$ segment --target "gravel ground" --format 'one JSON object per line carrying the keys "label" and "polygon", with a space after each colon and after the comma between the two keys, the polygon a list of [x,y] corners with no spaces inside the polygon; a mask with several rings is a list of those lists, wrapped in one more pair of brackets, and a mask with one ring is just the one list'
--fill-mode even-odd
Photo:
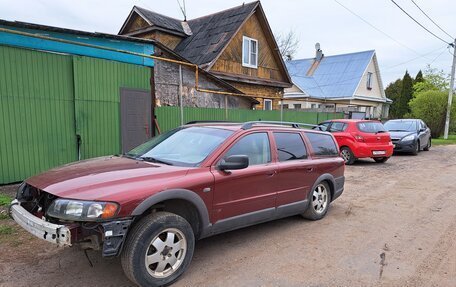
{"label": "gravel ground", "polygon": [[[456,145],[435,147],[416,156],[395,156],[384,164],[377,164],[370,160],[362,161],[346,169],[347,180],[344,194],[332,204],[327,216],[322,221],[310,222],[296,216],[235,231],[198,241],[191,267],[174,286],[436,286],[456,286]],[[13,227],[13,234],[0,234],[0,286],[132,286],[121,270],[119,259],[104,259],[96,252],[87,252],[94,266],[92,268],[83,252],[71,248],[63,249],[34,238],[23,231],[12,222],[4,219],[0,224]],[[4,194],[7,187],[0,190]]]}

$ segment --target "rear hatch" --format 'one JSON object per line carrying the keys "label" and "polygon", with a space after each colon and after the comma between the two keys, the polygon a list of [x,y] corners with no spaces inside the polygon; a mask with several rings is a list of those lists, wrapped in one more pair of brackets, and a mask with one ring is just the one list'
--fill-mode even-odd
{"label": "rear hatch", "polygon": [[386,130],[381,122],[375,121],[363,121],[357,123],[358,134],[363,138],[365,143],[371,145],[384,145],[388,144],[391,140],[389,133]]}

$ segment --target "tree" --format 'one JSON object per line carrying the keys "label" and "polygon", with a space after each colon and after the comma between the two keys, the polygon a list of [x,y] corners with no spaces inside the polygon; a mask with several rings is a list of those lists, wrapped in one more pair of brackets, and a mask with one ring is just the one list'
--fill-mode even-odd
{"label": "tree", "polygon": [[290,30],[289,32],[285,34],[281,33],[275,36],[276,40],[280,53],[285,61],[289,61],[293,59],[297,52],[299,47],[299,40],[294,31]]}
{"label": "tree", "polygon": [[438,137],[442,135],[444,130],[445,118],[447,103],[447,93],[435,89],[433,90],[422,91],[415,94],[413,99],[410,102],[411,113],[413,117],[421,119],[426,122],[430,129],[432,133],[432,137]]}
{"label": "tree", "polygon": [[423,74],[421,70],[420,69],[416,76],[413,82],[414,86],[417,83],[425,81],[424,80]]}
{"label": "tree", "polygon": [[449,87],[449,75],[445,74],[444,70],[440,70],[433,68],[429,65],[425,69],[423,80],[419,82],[415,81],[414,85],[414,89],[415,93],[420,93],[418,92],[433,90],[444,91],[448,91]]}
{"label": "tree", "polygon": [[[392,98],[393,102],[390,109],[391,114],[389,115],[393,118],[403,118],[410,113],[410,109],[408,103],[412,98],[414,90],[413,89],[413,79],[406,70],[404,77],[400,80],[396,81],[396,82],[400,81],[400,84],[398,82],[391,90],[393,90]],[[400,91],[398,91],[399,85],[400,85]]]}
{"label": "tree", "polygon": [[393,104],[390,109],[389,116],[391,118],[397,118],[397,114],[395,102],[399,99],[402,88],[402,79],[398,79],[394,82],[389,84],[385,90],[386,97],[392,100]]}

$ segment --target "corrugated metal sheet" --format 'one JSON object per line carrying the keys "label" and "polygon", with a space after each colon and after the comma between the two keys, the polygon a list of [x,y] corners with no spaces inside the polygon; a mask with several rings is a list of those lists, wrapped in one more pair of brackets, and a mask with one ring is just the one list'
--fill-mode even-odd
{"label": "corrugated metal sheet", "polygon": [[[197,120],[224,120],[238,122],[261,120],[280,121],[280,111],[276,110],[272,111],[237,109],[228,109],[228,117],[226,117],[225,109],[192,108],[190,107],[184,107],[184,123]],[[316,124],[325,120],[345,117],[343,113],[323,113],[311,112],[283,111],[283,121],[299,122],[301,123]],[[180,111],[179,107],[157,107],[156,112],[157,119],[162,133],[164,132],[180,126]]]}
{"label": "corrugated metal sheet", "polygon": [[81,158],[84,159],[99,156],[120,153],[121,148],[120,127],[120,88],[150,89],[150,69],[146,67],[116,62],[84,57],[74,56],[74,79],[75,99],[76,123],[76,133],[81,136],[82,143],[81,148]]}
{"label": "corrugated metal sheet", "polygon": [[290,75],[294,84],[312,97],[321,99],[340,98],[347,98],[352,97],[359,83],[375,52],[374,50],[368,51],[323,57],[323,58],[311,77],[306,75],[309,69],[314,62],[314,58],[289,61],[286,64]]}
{"label": "corrugated metal sheet", "polygon": [[71,57],[28,50],[0,46],[0,184],[18,181],[39,172],[77,159],[74,124],[73,77],[72,61]]}

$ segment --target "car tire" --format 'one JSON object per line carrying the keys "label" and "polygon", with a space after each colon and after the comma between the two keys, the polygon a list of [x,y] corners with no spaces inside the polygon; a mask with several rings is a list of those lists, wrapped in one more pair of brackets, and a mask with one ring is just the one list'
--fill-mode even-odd
{"label": "car tire", "polygon": [[311,192],[309,198],[310,201],[306,210],[302,215],[305,218],[309,220],[319,220],[323,218],[326,214],[329,208],[331,200],[331,192],[329,186],[326,182],[321,182],[315,186],[315,187]]}
{"label": "car tire", "polygon": [[342,158],[343,158],[346,165],[352,165],[356,160],[356,159],[352,151],[349,147],[345,147],[345,146],[340,149],[340,154]]}
{"label": "car tire", "polygon": [[431,140],[430,138],[428,141],[428,142],[427,146],[422,150],[426,151],[429,151],[432,145]]}
{"label": "car tire", "polygon": [[377,158],[373,158],[375,162],[380,163],[384,163],[390,158],[388,157],[379,157]]}
{"label": "car tire", "polygon": [[188,222],[182,217],[172,213],[166,212],[156,212],[141,219],[132,229],[129,233],[124,246],[121,256],[121,264],[126,275],[130,280],[140,286],[166,286],[173,283],[183,274],[190,264],[194,252],[195,238],[192,228]]}
{"label": "car tire", "polygon": [[420,151],[420,143],[418,140],[415,144],[414,150],[412,151],[412,155],[418,155],[418,154]]}

